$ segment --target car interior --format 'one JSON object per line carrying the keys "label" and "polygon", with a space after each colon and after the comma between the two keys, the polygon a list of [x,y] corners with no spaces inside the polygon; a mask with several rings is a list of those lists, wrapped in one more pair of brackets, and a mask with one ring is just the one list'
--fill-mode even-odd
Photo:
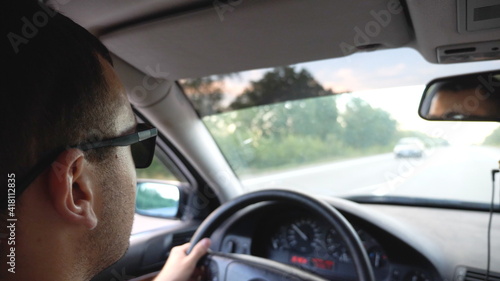
{"label": "car interior", "polygon": [[[69,1],[49,0],[49,4],[97,36],[111,52],[115,69],[126,89],[137,119],[158,128],[155,171],[144,175],[139,170],[135,221],[128,252],[117,262],[92,280],[152,280],[164,264],[172,247],[209,236],[212,240],[211,253],[201,262],[205,267],[205,280],[298,280],[483,281],[500,280],[500,190],[496,176],[500,155],[500,143],[490,142],[498,125],[498,105],[483,115],[466,111],[483,103],[494,104],[500,88],[500,0],[320,0],[310,1],[288,0],[142,0]],[[469,87],[459,84],[470,79],[474,90],[465,99],[453,96],[449,107],[460,103],[465,111],[449,110],[438,115],[432,109],[440,91],[450,91],[450,84],[463,90]],[[309,89],[321,89],[309,96],[291,91],[278,91],[271,97],[266,89],[274,87],[269,80],[278,77],[290,77],[284,84],[307,77]],[[419,137],[425,149],[395,157],[392,149],[402,137]],[[314,106],[314,113],[335,114],[333,126],[325,118],[309,123],[313,115],[290,116],[285,109]],[[403,130],[418,131],[417,125],[403,126],[402,110],[416,119],[415,124],[430,124],[434,130],[419,134],[396,135]],[[474,129],[485,127],[489,129],[478,142],[465,144],[465,139],[480,135]],[[288,126],[296,133],[280,133],[277,143],[268,143],[269,136]],[[313,137],[309,130],[319,124],[327,128],[321,137]],[[362,107],[370,111],[371,116],[357,121]],[[328,110],[326,99],[336,97],[336,107]],[[397,99],[386,98],[394,87],[398,87]],[[256,163],[259,158],[276,161],[276,165]],[[385,105],[394,109],[396,113],[390,115],[382,112]],[[272,109],[275,105],[281,106],[284,118]],[[378,105],[368,106],[362,99]],[[245,99],[235,96],[248,93]],[[377,178],[368,184],[368,177]],[[364,146],[370,140],[374,146]]]}

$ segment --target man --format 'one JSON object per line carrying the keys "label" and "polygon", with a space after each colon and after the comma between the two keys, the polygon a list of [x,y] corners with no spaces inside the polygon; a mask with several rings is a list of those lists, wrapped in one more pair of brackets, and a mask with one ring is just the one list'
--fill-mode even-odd
{"label": "man", "polygon": [[[134,167],[148,166],[153,153],[150,145],[147,156],[132,153],[137,146],[146,146],[145,140],[139,141],[138,131],[149,140],[154,137],[155,129],[138,126],[123,88],[112,67],[111,58],[107,50],[96,38],[66,17],[35,1],[10,0],[5,2],[1,12],[3,81],[1,95],[1,127],[2,141],[0,170],[3,180],[1,192],[0,280],[88,280],[120,258],[125,252],[128,246],[134,212],[136,180]],[[210,244],[209,240],[202,240],[188,257],[185,253],[187,245],[175,248],[157,280],[188,280],[199,258],[205,254]],[[112,145],[115,140],[129,140],[126,146]]]}

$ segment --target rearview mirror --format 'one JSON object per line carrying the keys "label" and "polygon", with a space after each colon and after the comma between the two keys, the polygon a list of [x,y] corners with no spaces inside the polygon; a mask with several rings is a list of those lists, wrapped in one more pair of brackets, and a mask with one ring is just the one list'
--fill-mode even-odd
{"label": "rearview mirror", "polygon": [[180,191],[178,186],[164,182],[138,181],[137,185],[136,208],[136,213],[141,215],[166,218],[174,218],[177,216],[179,209],[179,203]]}
{"label": "rearview mirror", "polygon": [[500,71],[491,71],[487,72],[463,75],[436,79],[430,82],[425,89],[419,108],[419,114],[423,119],[430,120],[465,121],[500,121]]}

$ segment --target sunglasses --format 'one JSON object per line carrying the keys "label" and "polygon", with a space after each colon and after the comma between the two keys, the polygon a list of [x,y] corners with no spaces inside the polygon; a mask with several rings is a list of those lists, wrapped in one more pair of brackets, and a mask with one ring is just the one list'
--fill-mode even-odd
{"label": "sunglasses", "polygon": [[[79,145],[69,146],[69,148],[76,148],[85,151],[101,148],[115,146],[128,146],[130,145],[132,157],[136,168],[145,168],[149,167],[153,159],[156,143],[157,129],[147,124],[142,123],[137,125],[136,132],[126,135],[114,138],[93,142],[84,143]],[[61,153],[68,148],[63,148],[54,151],[47,156],[30,170],[21,182],[17,187],[16,197],[18,197],[47,167],[53,163],[60,153]]]}

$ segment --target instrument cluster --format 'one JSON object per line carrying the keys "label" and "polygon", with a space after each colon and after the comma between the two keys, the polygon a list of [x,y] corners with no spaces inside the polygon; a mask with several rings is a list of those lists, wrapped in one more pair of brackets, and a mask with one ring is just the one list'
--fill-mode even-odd
{"label": "instrument cluster", "polygon": [[[286,220],[278,224],[271,230],[266,249],[265,257],[272,260],[291,265],[316,273],[327,278],[356,279],[356,273],[355,266],[345,243],[340,235],[336,230],[323,222],[307,216],[302,216],[297,218]],[[390,273],[390,265],[389,260],[384,250],[380,245],[372,236],[362,229],[354,226],[367,252],[377,280],[384,280],[388,278]]]}

